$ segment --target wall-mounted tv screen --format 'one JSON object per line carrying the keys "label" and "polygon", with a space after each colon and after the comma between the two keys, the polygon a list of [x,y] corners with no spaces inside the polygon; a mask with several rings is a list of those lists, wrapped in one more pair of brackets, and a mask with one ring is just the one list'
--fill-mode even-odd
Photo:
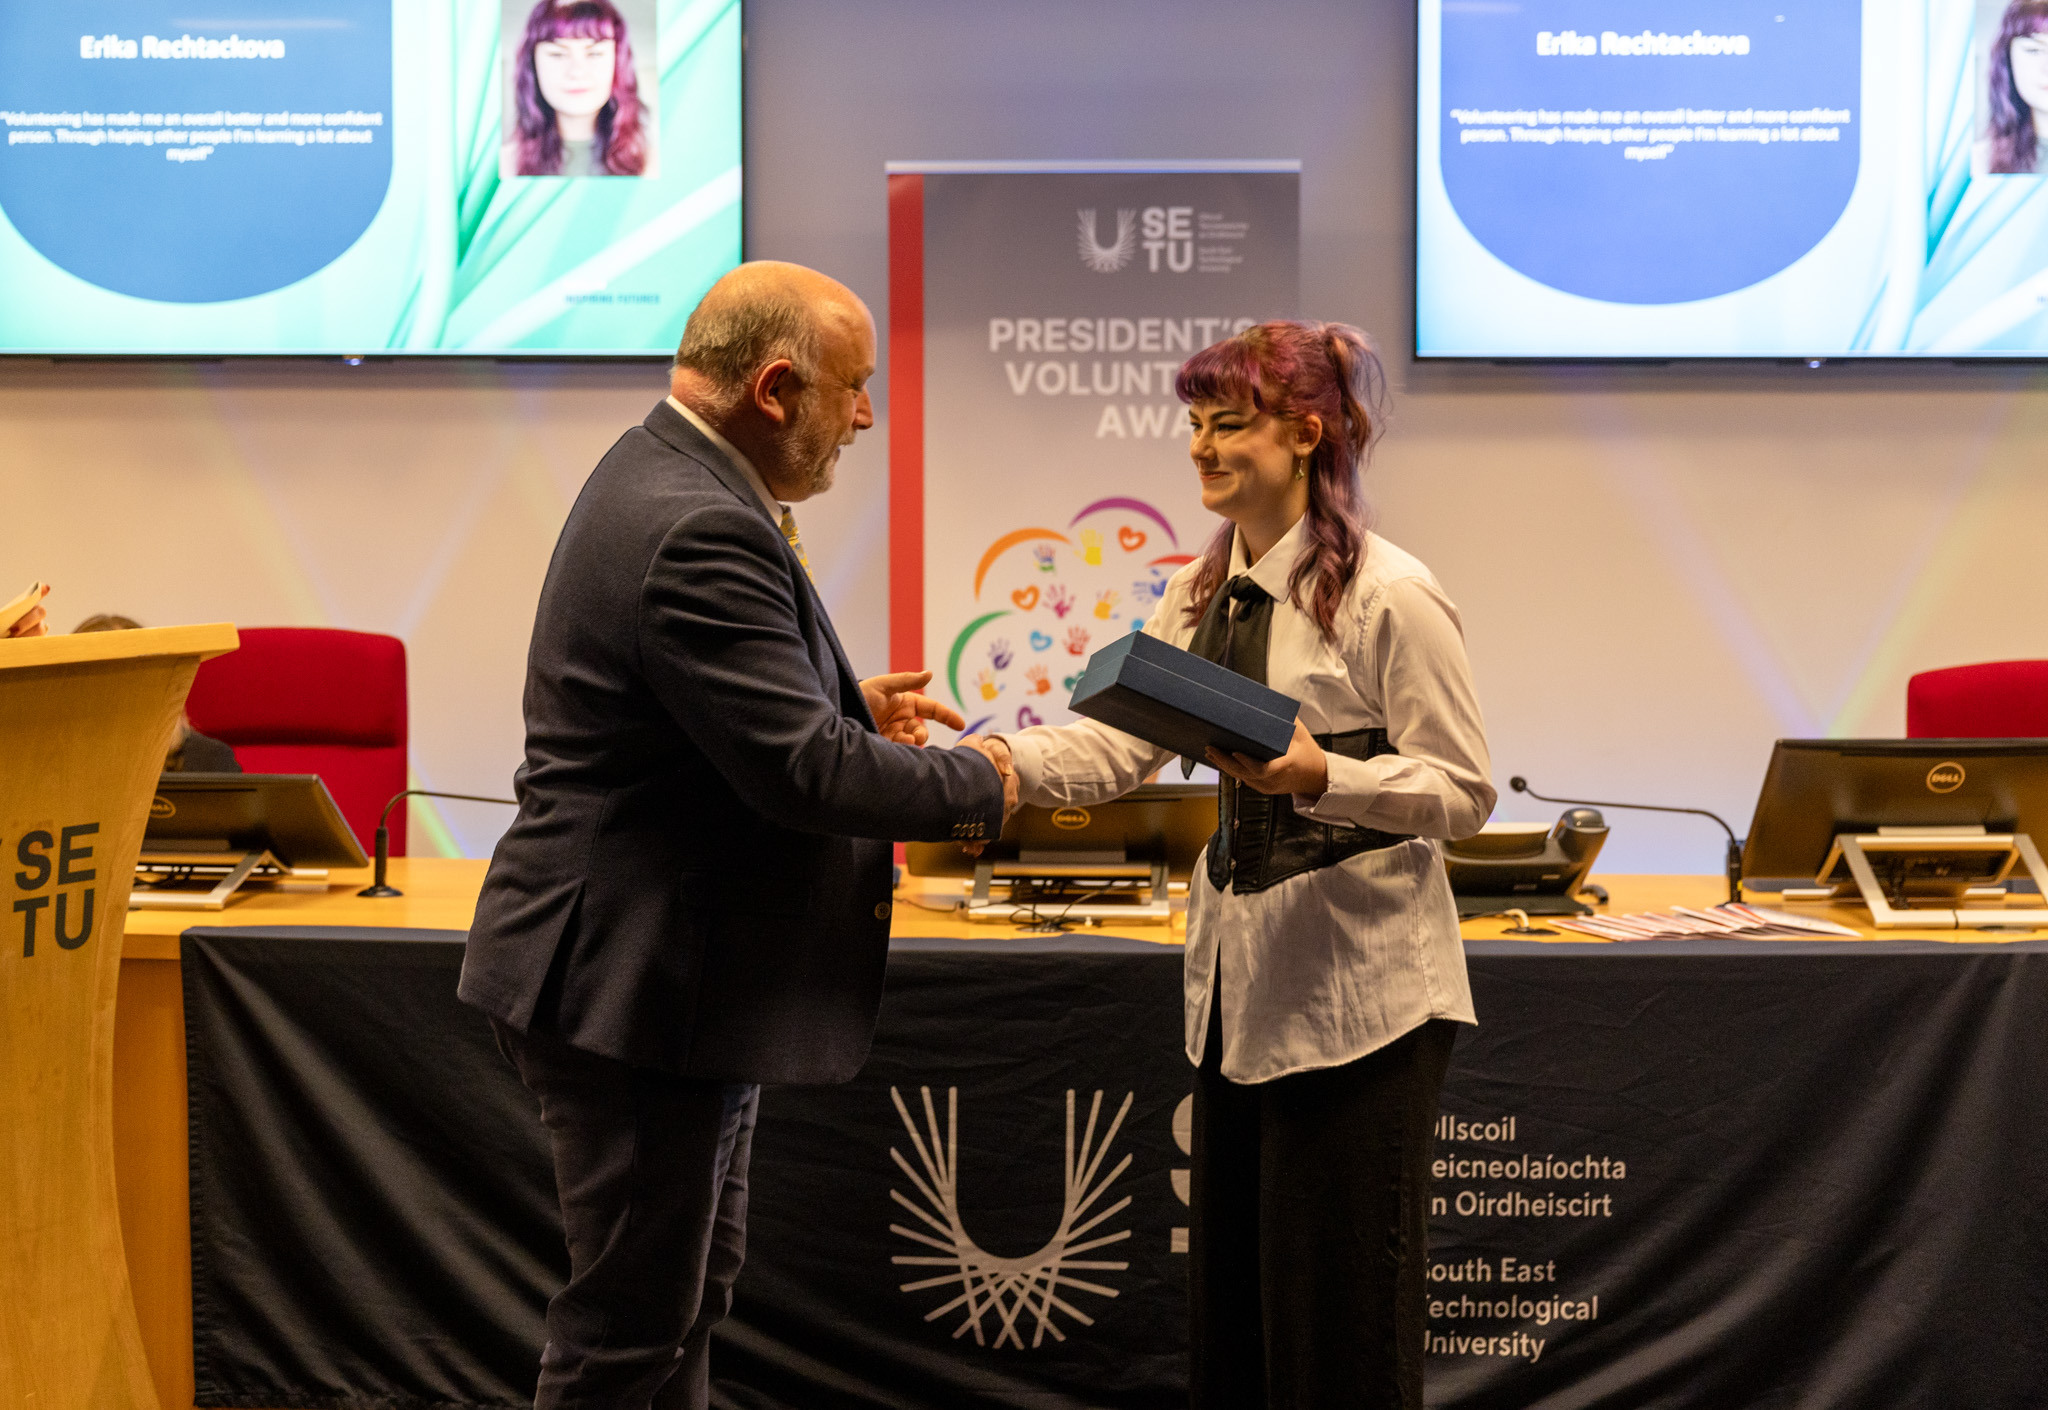
{"label": "wall-mounted tv screen", "polygon": [[672,350],[697,296],[741,257],[741,10],[739,0],[265,0],[208,8],[165,0],[0,1],[0,353],[50,355],[293,355],[646,356]]}
{"label": "wall-mounted tv screen", "polygon": [[2041,0],[1419,0],[1416,335],[1418,356],[1453,358],[2048,358],[2048,5]]}

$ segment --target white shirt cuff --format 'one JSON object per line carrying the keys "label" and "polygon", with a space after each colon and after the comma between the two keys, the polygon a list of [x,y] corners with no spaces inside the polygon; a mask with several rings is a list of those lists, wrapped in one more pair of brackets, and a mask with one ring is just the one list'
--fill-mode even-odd
{"label": "white shirt cuff", "polygon": [[1334,825],[1353,826],[1378,791],[1372,772],[1364,762],[1331,752],[1326,752],[1327,788],[1323,794],[1314,799],[1298,794],[1292,795],[1293,807],[1298,814],[1317,822]]}
{"label": "white shirt cuff", "polygon": [[1026,800],[1037,793],[1041,785],[1044,767],[1042,742],[1026,734],[1012,735],[995,734],[987,737],[1002,739],[1009,749],[1018,778],[1020,800]]}

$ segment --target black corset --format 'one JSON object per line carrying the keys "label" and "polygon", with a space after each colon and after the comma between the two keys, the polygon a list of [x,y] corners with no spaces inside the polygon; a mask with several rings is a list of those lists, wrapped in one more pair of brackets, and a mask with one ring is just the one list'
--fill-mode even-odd
{"label": "black corset", "polygon": [[[1220,892],[1227,884],[1240,895],[1255,893],[1291,876],[1334,864],[1362,852],[1380,849],[1411,839],[1411,835],[1313,821],[1296,813],[1289,794],[1262,794],[1225,776],[1218,785],[1230,793],[1225,806],[1230,822],[1228,843],[1221,833],[1211,839],[1208,850],[1209,881]],[[1395,752],[1384,728],[1374,728],[1313,736],[1327,753],[1360,760]]]}

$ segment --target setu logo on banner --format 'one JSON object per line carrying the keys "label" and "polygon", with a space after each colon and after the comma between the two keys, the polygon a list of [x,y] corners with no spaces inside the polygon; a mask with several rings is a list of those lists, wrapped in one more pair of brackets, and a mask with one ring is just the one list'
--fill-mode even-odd
{"label": "setu logo on banner", "polygon": [[1213,163],[890,163],[889,220],[890,669],[932,669],[973,730],[1067,723],[1066,699],[1088,654],[1147,622],[1170,577],[1197,555],[1220,521],[1201,508],[1199,483],[1187,455],[1188,416],[1173,390],[1178,368],[1194,352],[1257,322],[1298,313],[1299,164],[1290,160]]}
{"label": "setu logo on banner", "polygon": [[1080,1257],[1131,1238],[1129,1228],[1097,1233],[1097,1229],[1131,1206],[1129,1195],[1099,1209],[1094,1208],[1133,1161],[1128,1153],[1105,1175],[1101,1168],[1134,1101],[1128,1092],[1097,1146],[1095,1138],[1103,1106],[1103,1091],[1095,1091],[1078,1149],[1075,1142],[1075,1091],[1067,1090],[1064,1195],[1060,1220],[1051,1238],[1038,1251],[1015,1258],[1001,1258],[982,1249],[964,1228],[958,1183],[958,1087],[949,1087],[943,1143],[930,1087],[920,1087],[926,1129],[922,1133],[897,1087],[889,1091],[918,1159],[918,1168],[892,1145],[889,1155],[917,1192],[917,1200],[892,1187],[891,1198],[925,1226],[924,1231],[892,1223],[891,1232],[936,1251],[931,1254],[895,1255],[893,1265],[949,1270],[900,1284],[903,1293],[959,1288],[957,1294],[925,1315],[926,1322],[960,1312],[955,1338],[971,1332],[977,1345],[1025,1347],[1023,1329],[1030,1326],[1032,1348],[1040,1347],[1048,1333],[1058,1342],[1066,1339],[1058,1317],[1092,1327],[1093,1318],[1063,1295],[1064,1290],[1115,1298],[1119,1290],[1093,1279],[1129,1270],[1129,1261]]}
{"label": "setu logo on banner", "polygon": [[1078,210],[1078,244],[1080,257],[1085,265],[1096,273],[1105,274],[1117,273],[1129,265],[1137,250],[1137,212],[1132,209],[1120,209],[1117,213],[1117,234],[1114,243],[1106,246],[1100,243],[1097,234],[1095,209],[1089,208]]}

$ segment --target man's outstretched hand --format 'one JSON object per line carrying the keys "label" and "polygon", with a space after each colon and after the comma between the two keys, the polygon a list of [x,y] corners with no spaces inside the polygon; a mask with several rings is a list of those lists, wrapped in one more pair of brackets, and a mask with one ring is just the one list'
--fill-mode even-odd
{"label": "man's outstretched hand", "polygon": [[862,681],[861,690],[882,736],[892,741],[918,747],[926,745],[929,732],[926,721],[936,721],[954,729],[962,729],[966,723],[963,717],[942,703],[918,692],[931,681],[931,671],[889,673]]}
{"label": "man's outstretched hand", "polygon": [[[956,747],[972,749],[983,754],[997,770],[1002,782],[1004,798],[1004,816],[1005,822],[1020,806],[1018,777],[1007,744],[1001,739],[968,734],[959,740]],[[962,844],[968,855],[979,855],[985,846],[985,841],[976,841]]]}

